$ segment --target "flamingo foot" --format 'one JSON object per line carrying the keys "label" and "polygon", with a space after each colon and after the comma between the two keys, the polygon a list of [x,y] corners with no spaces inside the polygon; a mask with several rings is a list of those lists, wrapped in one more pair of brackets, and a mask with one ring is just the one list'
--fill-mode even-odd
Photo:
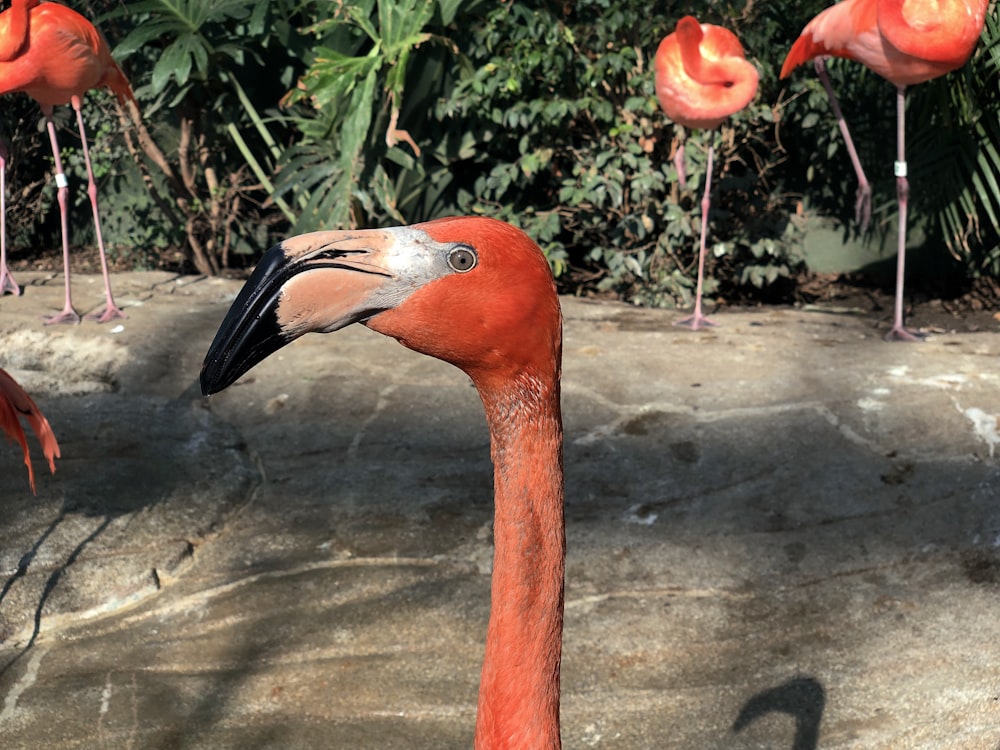
{"label": "flamingo foot", "polygon": [[11,294],[15,296],[20,296],[22,292],[21,288],[15,281],[7,268],[5,267],[0,270],[0,296]]}
{"label": "flamingo foot", "polygon": [[688,328],[693,331],[697,331],[701,328],[713,328],[718,327],[717,323],[702,315],[700,311],[697,311],[689,317],[673,322],[673,326]]}
{"label": "flamingo foot", "polygon": [[859,226],[862,232],[866,231],[870,222],[872,210],[872,194],[870,185],[866,183],[864,184],[859,184],[856,195],[855,210],[855,219]]}
{"label": "flamingo foot", "polygon": [[898,323],[885,335],[884,340],[887,342],[923,342],[925,339],[925,335],[910,330]]}
{"label": "flamingo foot", "polygon": [[80,316],[76,312],[72,307],[67,306],[58,314],[43,318],[45,325],[62,324],[79,324],[81,320]]}
{"label": "flamingo foot", "polygon": [[98,323],[104,323],[118,319],[127,319],[127,315],[113,302],[109,302],[103,309],[92,312],[84,318],[89,321],[92,320]]}

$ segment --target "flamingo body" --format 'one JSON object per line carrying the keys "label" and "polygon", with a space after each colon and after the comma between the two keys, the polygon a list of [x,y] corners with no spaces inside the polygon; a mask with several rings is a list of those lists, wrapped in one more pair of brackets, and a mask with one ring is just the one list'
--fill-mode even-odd
{"label": "flamingo body", "polygon": [[[663,39],[658,47],[654,60],[655,90],[661,107],[670,119],[688,129],[716,129],[730,116],[747,106],[756,94],[759,76],[753,64],[746,60],[739,39],[727,29],[709,24],[701,24],[694,17],[686,16],[678,21],[675,31]],[[702,314],[702,302],[714,145],[710,144],[708,153],[705,190],[701,201],[702,217],[694,313],[674,324],[695,329],[716,325]],[[673,157],[681,187],[686,186],[683,140]]]}
{"label": "flamingo body", "polygon": [[[55,105],[71,104],[76,114],[88,177],[88,194],[91,203],[104,280],[106,304],[103,310],[94,316],[100,322],[126,317],[113,300],[97,201],[97,192],[81,110],[83,97],[90,89],[108,87],[123,105],[130,101],[138,107],[127,78],[112,57],[107,43],[99,31],[82,15],[58,3],[38,0],[13,0],[10,8],[0,14],[0,95],[22,92],[34,99],[40,106],[45,119],[55,162],[57,190],[62,229],[65,283],[65,303],[62,312],[47,319],[48,323],[79,322],[80,318],[72,306],[69,261],[68,226],[68,188],[62,165],[52,114]],[[20,289],[11,277],[6,261],[5,236],[0,245],[0,293],[19,293]],[[0,148],[0,181],[5,167],[6,153]],[[5,212],[5,203],[0,198],[0,211]]]}
{"label": "flamingo body", "polygon": [[819,56],[832,56],[850,59],[861,63],[898,87],[922,83],[961,67],[969,59],[982,32],[988,2],[981,0],[845,0],[822,11],[806,26],[785,59],[780,76],[784,78],[800,65]]}
{"label": "flamingo body", "polygon": [[17,92],[24,92],[41,105],[50,107],[70,104],[72,96],[83,97],[88,90],[104,87],[111,89],[122,103],[135,99],[127,78],[112,57],[107,43],[99,31],[85,18],[75,11],[58,3],[35,0],[15,0],[11,8],[0,16],[0,95]]}
{"label": "flamingo body", "polygon": [[481,217],[460,217],[389,229],[317,232],[285,240],[262,259],[233,304],[207,354],[200,379],[205,395],[224,389],[269,354],[309,331],[332,332],[358,321],[412,349],[456,365],[470,376],[482,399],[490,431],[495,490],[494,557],[490,614],[479,694],[475,741],[476,750],[556,750],[560,747],[559,706],[565,548],[563,507],[562,426],[560,406],[561,314],[550,269],[540,249],[525,234],[505,223]]}
{"label": "flamingo body", "polygon": [[20,418],[25,418],[41,444],[43,452],[48,461],[50,470],[55,472],[55,459],[60,455],[57,441],[47,420],[35,403],[17,382],[4,370],[0,368],[0,429],[21,446],[32,492],[35,492],[34,474],[28,443]]}

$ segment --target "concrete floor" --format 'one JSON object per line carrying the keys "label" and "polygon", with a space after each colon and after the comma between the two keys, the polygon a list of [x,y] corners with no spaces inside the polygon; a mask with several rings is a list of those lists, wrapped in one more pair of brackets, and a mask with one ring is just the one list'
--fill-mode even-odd
{"label": "concrete floor", "polygon": [[[0,299],[0,364],[29,388],[50,418],[64,451],[55,476],[40,473],[38,497],[31,497],[16,448],[0,446],[0,736],[4,750],[83,748],[324,748],[434,750],[470,747],[489,594],[491,491],[488,439],[477,395],[463,374],[360,327],[301,339],[264,363],[229,390],[205,402],[195,385],[202,358],[239,283],[136,273],[114,279],[130,318],[120,325],[43,328],[38,316],[60,308],[61,278],[29,273],[24,297]],[[883,344],[883,322],[861,315],[784,309],[716,314],[720,329],[697,334],[670,327],[675,313],[564,299],[568,566],[562,732],[566,748],[1000,749],[1000,431],[1000,335],[939,333],[921,345]],[[75,277],[79,304],[100,302],[99,278]]]}

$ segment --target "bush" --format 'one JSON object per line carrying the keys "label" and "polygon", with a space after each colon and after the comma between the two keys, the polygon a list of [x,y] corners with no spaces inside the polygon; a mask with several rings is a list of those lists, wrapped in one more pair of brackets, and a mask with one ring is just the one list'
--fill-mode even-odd
{"label": "bush", "polygon": [[269,177],[280,153],[277,140],[260,114],[261,101],[270,105],[295,81],[298,46],[295,24],[302,21],[291,2],[263,0],[190,0],[178,3],[167,0],[141,0],[111,12],[107,19],[120,21],[129,32],[115,49],[116,56],[141,72],[135,79],[136,96],[143,105],[143,115],[133,112],[136,134],[126,131],[126,143],[140,171],[161,223],[184,237],[185,255],[200,273],[216,274],[230,266],[231,254],[258,254],[270,244],[269,228],[295,218],[291,208],[279,200],[269,206],[274,189]]}
{"label": "bush", "polygon": [[[784,298],[802,267],[800,215],[834,216],[852,233],[855,180],[824,93],[811,70],[777,81],[783,55],[804,26],[828,2],[667,4],[650,19],[650,5],[633,0],[512,0],[344,0],[224,0],[141,0],[127,5],[95,0],[81,4],[88,15],[111,11],[102,21],[143,105],[138,124],[119,133],[106,96],[88,97],[88,108],[105,110],[95,129],[110,242],[129,236],[137,265],[165,265],[180,252],[185,264],[210,275],[251,260],[284,231],[414,222],[454,213],[492,214],[523,227],[544,248],[564,292],[615,295],[644,305],[687,304],[693,288],[707,147],[714,140],[717,149],[709,233],[708,291],[732,299]],[[1000,134],[996,46],[982,45],[970,68],[912,90],[908,127],[914,212],[930,217],[931,233],[975,274],[995,273],[1000,262],[995,229],[1000,208]],[[652,58],[660,41],[686,12],[735,31],[761,75],[758,97],[715,132],[684,133],[662,114],[653,95]],[[830,69],[875,189],[874,233],[884,231],[896,215],[887,144],[895,142],[890,85],[853,62],[837,61]],[[45,170],[26,169],[20,160],[13,175],[22,200],[51,213],[52,199],[40,189]],[[22,98],[5,113],[6,127],[18,134],[33,127]],[[685,137],[689,183],[680,189],[670,156]],[[52,221],[41,229],[15,224],[18,241],[52,237]],[[994,11],[987,23],[986,38],[1000,37]]]}
{"label": "bush", "polygon": [[[312,118],[299,120],[305,137],[286,162],[282,185],[316,188],[304,227],[325,216],[337,225],[419,220],[450,213],[488,213],[521,226],[541,244],[565,290],[611,292],[648,304],[671,304],[688,299],[696,260],[704,150],[713,133],[691,134],[691,189],[679,192],[669,156],[683,134],[664,119],[653,94],[651,61],[657,45],[670,28],[648,22],[648,3],[587,0],[575,3],[466,4],[464,16],[449,24],[455,9],[439,2],[381,2],[335,8],[316,30],[327,32],[298,99],[313,103]],[[768,179],[777,162],[771,107],[759,102],[723,127],[712,225],[713,265],[736,273],[731,287],[762,288],[790,275],[794,268],[794,227],[788,222],[788,200],[773,195]],[[405,8],[417,22],[402,41],[384,37],[389,8]],[[399,106],[413,145],[381,145],[393,122],[392,109]],[[754,23],[728,10],[727,22]]]}

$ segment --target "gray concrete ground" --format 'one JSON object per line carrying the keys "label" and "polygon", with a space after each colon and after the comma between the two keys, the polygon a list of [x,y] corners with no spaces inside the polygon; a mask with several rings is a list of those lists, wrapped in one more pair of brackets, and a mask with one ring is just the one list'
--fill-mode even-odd
{"label": "gray concrete ground", "polygon": [[[479,664],[489,604],[491,489],[488,440],[477,395],[461,373],[360,327],[298,341],[207,402],[195,390],[201,359],[239,283],[155,274],[122,274],[114,280],[130,317],[122,323],[46,329],[38,317],[60,307],[60,278],[29,273],[24,297],[0,299],[0,363],[32,390],[53,424],[64,451],[55,476],[40,473],[38,497],[31,497],[16,448],[0,445],[0,744],[4,748],[446,749],[471,747]],[[920,345],[885,345],[875,321],[865,316],[789,309],[717,314],[720,329],[696,334],[670,327],[677,314],[566,299],[565,376],[568,554],[563,729],[566,748],[796,748],[1000,748],[1000,465],[1000,335],[939,333]],[[78,276],[74,291],[80,305],[100,302],[99,279]]]}

